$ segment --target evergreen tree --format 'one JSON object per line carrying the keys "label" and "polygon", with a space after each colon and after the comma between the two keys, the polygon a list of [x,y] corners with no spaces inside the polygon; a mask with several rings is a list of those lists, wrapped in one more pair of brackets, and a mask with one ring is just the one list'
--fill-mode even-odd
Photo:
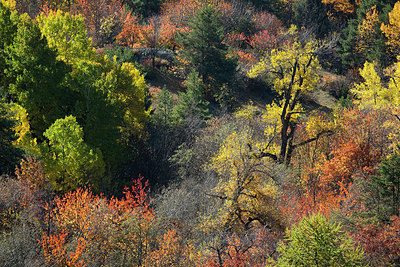
{"label": "evergreen tree", "polygon": [[164,85],[161,92],[158,96],[157,101],[158,99],[158,107],[156,110],[155,114],[153,116],[154,123],[164,126],[164,127],[169,126],[172,122],[173,105],[173,101],[171,95],[166,86],[167,85]]}
{"label": "evergreen tree", "polygon": [[200,81],[198,73],[193,70],[189,75],[188,79],[186,83],[187,87],[187,92],[179,94],[180,100],[177,105],[174,109],[174,116],[178,122],[182,121],[186,118],[192,117],[196,117],[206,119],[210,117],[209,109],[207,108],[208,102],[203,99],[203,92],[204,84]]}
{"label": "evergreen tree", "polygon": [[293,23],[296,24],[299,28],[304,27],[310,30],[314,33],[316,38],[321,39],[328,35],[332,27],[331,23],[328,17],[326,5],[325,5],[319,0],[301,0],[294,2],[293,10],[294,9]]}
{"label": "evergreen tree", "polygon": [[397,151],[388,158],[383,160],[379,168],[379,174],[380,179],[379,180],[383,190],[380,190],[381,195],[388,198],[389,206],[389,214],[399,216],[400,202],[400,150],[399,152],[400,146],[397,146]]}
{"label": "evergreen tree", "polygon": [[161,6],[161,0],[126,0],[125,2],[128,6],[135,14],[140,15],[144,17],[148,17],[158,12]]}
{"label": "evergreen tree", "polygon": [[372,176],[370,181],[366,185],[367,191],[365,194],[364,200],[366,204],[367,217],[371,217],[377,219],[382,222],[388,223],[390,221],[390,217],[394,215],[399,216],[400,202],[400,145],[398,145],[397,150],[389,157],[382,160],[378,170],[378,175]]}
{"label": "evergreen tree", "polygon": [[232,81],[236,66],[236,61],[227,58],[228,48],[223,42],[224,38],[224,30],[221,23],[221,18],[217,10],[210,6],[206,5],[198,11],[189,25],[192,30],[186,34],[181,34],[178,39],[183,48],[183,56],[189,61],[192,66],[200,75],[204,83],[208,85],[216,82],[220,84]]}
{"label": "evergreen tree", "polygon": [[354,243],[341,228],[342,225],[330,223],[322,214],[317,214],[307,218],[302,219],[297,226],[293,226],[292,229],[287,232],[286,243],[280,243],[278,249],[281,254],[278,266],[363,266],[363,252],[359,247],[355,247]]}

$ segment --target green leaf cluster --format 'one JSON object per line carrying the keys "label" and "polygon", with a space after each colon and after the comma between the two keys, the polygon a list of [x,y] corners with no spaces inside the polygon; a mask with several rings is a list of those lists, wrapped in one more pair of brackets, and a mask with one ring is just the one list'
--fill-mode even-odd
{"label": "green leaf cluster", "polygon": [[156,111],[152,117],[152,119],[155,123],[156,124],[166,126],[172,125],[174,123],[173,116],[173,100],[171,95],[166,86],[165,84],[157,98],[158,102]]}
{"label": "green leaf cluster", "polygon": [[105,168],[100,149],[93,150],[83,141],[83,129],[79,125],[74,116],[68,116],[63,119],[59,119],[54,122],[49,129],[44,132],[44,135],[49,141],[42,144],[42,152],[46,173],[54,187],[56,191],[66,192],[73,189],[90,184],[97,190],[100,185],[101,178],[104,174]]}
{"label": "green leaf cluster", "polygon": [[208,102],[204,100],[203,94],[205,85],[201,81],[197,72],[193,70],[186,81],[186,92],[179,92],[179,98],[177,103],[175,106],[171,95],[165,86],[163,87],[158,99],[158,106],[153,117],[154,123],[165,126],[181,125],[186,120],[196,118],[203,120],[208,120],[211,116],[208,107]]}

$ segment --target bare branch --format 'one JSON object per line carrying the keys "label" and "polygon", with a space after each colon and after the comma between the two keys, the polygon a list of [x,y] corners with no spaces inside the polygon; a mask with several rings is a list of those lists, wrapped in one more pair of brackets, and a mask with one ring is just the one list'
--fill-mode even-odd
{"label": "bare branch", "polygon": [[330,136],[334,134],[335,133],[331,130],[324,130],[320,132],[319,132],[315,137],[311,138],[297,144],[293,145],[293,149],[298,148],[296,147],[302,146],[304,145],[312,142],[318,140],[321,136],[327,134],[325,135]]}

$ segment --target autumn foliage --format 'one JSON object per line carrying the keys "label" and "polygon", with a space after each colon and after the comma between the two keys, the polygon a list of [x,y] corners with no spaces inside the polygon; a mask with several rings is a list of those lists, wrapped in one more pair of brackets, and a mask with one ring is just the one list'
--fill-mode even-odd
{"label": "autumn foliage", "polygon": [[390,265],[394,264],[398,262],[400,258],[400,245],[399,247],[400,237],[399,233],[400,227],[400,220],[396,215],[391,217],[390,224],[376,225],[372,224],[364,225],[359,225],[358,231],[354,235],[355,239],[360,242],[361,245],[365,251],[369,256],[369,260],[371,264],[376,265]]}
{"label": "autumn foliage", "polygon": [[212,246],[206,262],[203,266],[211,266],[215,267],[220,266],[226,267],[243,266],[264,266],[271,258],[279,237],[274,233],[269,232],[262,228],[255,230],[253,236],[251,235],[240,237],[235,234],[227,236],[222,244],[218,246]]}
{"label": "autumn foliage", "polygon": [[[0,262],[7,266],[286,266],[290,265],[400,266],[400,56],[400,2],[379,0],[153,0],[0,0],[0,159],[6,164],[0,164]],[[152,188],[140,174],[151,180]]]}
{"label": "autumn foliage", "polygon": [[53,264],[57,266],[84,266],[82,258],[81,260],[82,253],[85,247],[85,242],[83,238],[79,238],[75,251],[67,253],[65,246],[66,239],[67,233],[62,232],[62,233],[56,235],[52,235],[48,236],[45,232],[43,235],[43,240],[40,242],[43,247],[44,256],[47,264]]}
{"label": "autumn foliage", "polygon": [[[90,190],[80,188],[75,191],[71,191],[62,197],[56,197],[52,206],[47,204],[46,208],[53,229],[51,234],[44,233],[41,243],[43,247],[46,259],[50,263],[72,266],[78,263],[82,265],[86,262],[96,262],[100,264],[105,264],[119,253],[128,253],[130,262],[141,265],[149,254],[151,242],[151,232],[154,222],[154,214],[149,205],[147,194],[148,182],[142,182],[143,178],[138,179],[133,181],[133,186],[124,190],[124,196],[120,199],[115,198],[107,199],[106,197],[93,195]],[[98,251],[98,255],[93,255],[94,251]]]}
{"label": "autumn foliage", "polygon": [[355,13],[358,1],[346,0],[322,0],[322,2],[330,7],[330,11],[329,11],[328,15],[334,18],[336,18],[339,16],[348,16]]}
{"label": "autumn foliage", "polygon": [[399,44],[400,29],[399,31],[400,19],[400,2],[396,2],[392,11],[388,13],[389,17],[389,23],[387,24],[382,23],[381,28],[382,32],[386,35],[387,40],[386,44],[390,47],[391,51],[397,55],[398,55],[400,43]]}
{"label": "autumn foliage", "polygon": [[[210,5],[217,9],[222,18],[224,28],[226,32],[226,38],[224,42],[235,48],[234,52],[242,59],[244,64],[255,63],[249,59],[256,56],[252,54],[261,54],[266,50],[274,49],[278,44],[280,31],[282,24],[275,16],[268,13],[255,11],[253,7],[237,2],[222,1],[210,1],[181,0],[177,1],[167,1],[162,5],[160,15],[148,18],[145,23],[139,23],[134,15],[128,14],[125,18],[121,31],[117,37],[118,43],[132,47],[165,47],[174,50],[180,47],[176,39],[179,32],[181,33],[190,31],[189,23],[200,8],[206,5]],[[245,16],[252,28],[238,28],[234,21],[241,16]]]}

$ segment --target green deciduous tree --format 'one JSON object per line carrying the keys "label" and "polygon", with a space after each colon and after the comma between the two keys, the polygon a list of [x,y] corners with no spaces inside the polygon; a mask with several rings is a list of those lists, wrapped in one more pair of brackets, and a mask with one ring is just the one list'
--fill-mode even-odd
{"label": "green deciduous tree", "polygon": [[302,219],[297,226],[293,226],[292,229],[287,231],[286,242],[279,245],[278,250],[281,254],[281,258],[277,261],[279,266],[364,266],[363,261],[363,251],[358,247],[356,247],[354,243],[341,228],[340,224],[330,223],[322,214],[317,214],[307,218]]}
{"label": "green deciduous tree", "polygon": [[88,39],[83,17],[79,15],[73,16],[68,13],[51,11],[46,15],[42,13],[38,19],[43,35],[49,40],[49,45],[57,50],[59,59],[68,64],[72,70],[67,76],[65,83],[76,96],[70,108],[70,112],[63,115],[73,114],[83,128],[85,142],[92,147],[100,148],[104,157],[107,171],[111,174],[121,165],[132,159],[132,153],[128,155],[137,141],[146,137],[145,125],[149,116],[145,106],[145,85],[144,78],[132,64],[128,63],[118,64],[115,60],[97,55],[92,47],[91,39]]}
{"label": "green deciduous tree", "polygon": [[[20,15],[1,4],[0,9],[0,83],[7,95],[7,99],[19,104],[21,108],[17,107],[15,115],[20,120],[17,144],[22,147],[30,149],[29,153],[39,152],[32,150],[36,140],[40,143],[47,139],[42,134],[58,119],[73,115],[82,127],[84,142],[93,149],[100,149],[104,160],[108,178],[112,178],[122,166],[137,156],[135,146],[141,141],[147,138],[146,125],[150,115],[146,105],[146,85],[143,77],[137,69],[130,63],[119,64],[115,61],[95,53],[90,39],[88,39],[83,18],[79,15],[74,16],[62,11],[53,12],[49,10],[46,14],[41,14],[35,22],[25,15]],[[76,185],[85,184],[77,178]]]}
{"label": "green deciduous tree", "polygon": [[72,16],[69,12],[65,13],[60,10],[56,12],[50,10],[48,14],[42,13],[36,18],[42,33],[46,38],[50,47],[56,48],[58,54],[57,58],[69,63],[79,60],[89,60],[95,58],[95,52],[90,38],[87,38],[87,34],[84,19],[81,15]]}
{"label": "green deciduous tree", "polygon": [[5,88],[11,98],[25,108],[28,113],[33,134],[41,139],[43,131],[47,128],[58,118],[68,112],[74,100],[74,93],[62,85],[66,74],[69,70],[65,63],[56,59],[57,55],[55,51],[48,47],[46,39],[43,37],[37,24],[25,15],[18,19],[18,28],[13,39],[12,43],[5,47],[5,60],[6,66],[4,72],[7,77]]}
{"label": "green deciduous tree", "polygon": [[48,139],[48,143],[43,143],[42,152],[44,163],[44,168],[46,173],[54,187],[58,191],[65,192],[89,184],[98,189],[100,180],[104,174],[104,164],[100,150],[91,149],[83,140],[83,130],[76,121],[75,117],[68,116],[63,119],[59,119],[54,122],[49,129],[45,131],[44,136]]}
{"label": "green deciduous tree", "polygon": [[10,115],[9,106],[5,104],[1,99],[0,101],[0,167],[0,174],[7,173],[12,173],[18,163],[20,158],[22,155],[22,151],[14,146],[13,143],[18,137],[15,134],[13,127],[15,126],[16,122]]}
{"label": "green deciduous tree", "polygon": [[6,58],[5,48],[11,44],[12,44],[16,31],[17,33],[18,16],[16,12],[12,12],[10,8],[5,6],[1,0],[0,3],[0,71],[0,86],[4,86],[8,83],[6,83],[4,70],[6,67],[5,56]]}
{"label": "green deciduous tree", "polygon": [[118,127],[121,136],[119,140],[127,145],[135,145],[139,140],[143,140],[147,138],[146,124],[149,119],[149,115],[150,111],[146,109],[146,86],[144,78],[136,68],[130,63],[117,64],[115,60],[111,62],[107,60],[103,65],[101,76],[98,82],[99,84],[98,90],[102,91],[107,97],[107,101],[110,105],[114,106],[116,114],[121,114],[120,118],[122,121]]}
{"label": "green deciduous tree", "polygon": [[128,63],[118,64],[114,61],[112,62],[107,59],[98,59],[98,61],[81,61],[74,64],[74,70],[71,74],[71,80],[70,85],[74,91],[79,92],[79,97],[73,109],[73,113],[84,129],[84,139],[92,147],[100,148],[103,154],[107,170],[110,174],[114,173],[120,166],[133,158],[136,152],[134,148],[138,141],[147,139],[146,124],[149,118],[149,112],[146,108],[145,98],[146,88],[143,76],[139,72],[132,64]]}
{"label": "green deciduous tree", "polygon": [[126,157],[122,143],[118,142],[121,137],[119,126],[123,124],[123,118],[122,107],[118,106],[118,101],[112,101],[107,97],[109,96],[108,87],[103,86],[105,82],[103,78],[105,70],[104,66],[100,63],[92,61],[86,61],[82,60],[73,65],[75,70],[71,73],[71,80],[70,85],[72,90],[79,92],[79,97],[72,112],[82,126],[84,131],[84,140],[92,147],[100,148],[103,154],[107,169],[111,170],[112,166],[116,168]]}

